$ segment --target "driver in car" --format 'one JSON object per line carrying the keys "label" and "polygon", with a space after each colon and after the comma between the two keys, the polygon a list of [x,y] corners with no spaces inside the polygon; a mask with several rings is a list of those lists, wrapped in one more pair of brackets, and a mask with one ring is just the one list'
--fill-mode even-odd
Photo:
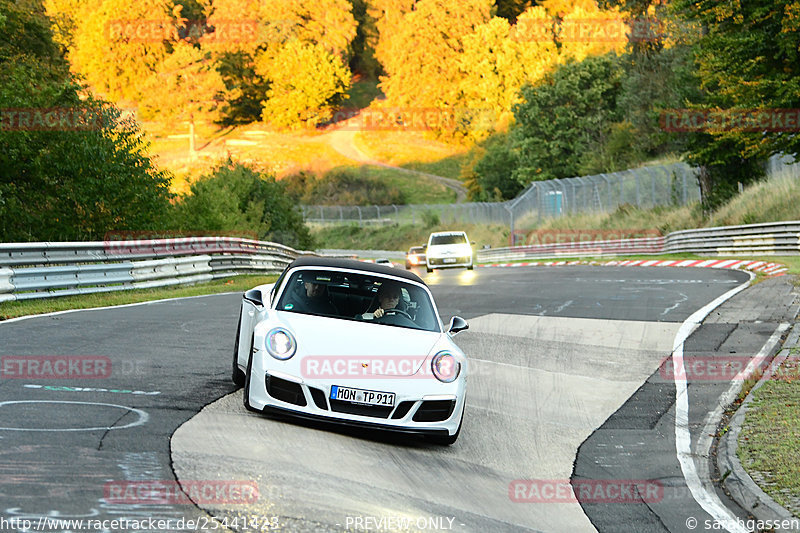
{"label": "driver in car", "polygon": [[375,318],[376,319],[383,317],[386,310],[392,309],[396,309],[399,303],[401,296],[401,290],[399,286],[389,283],[384,283],[379,287],[377,295],[379,307],[372,312],[363,313],[362,318],[367,319]]}

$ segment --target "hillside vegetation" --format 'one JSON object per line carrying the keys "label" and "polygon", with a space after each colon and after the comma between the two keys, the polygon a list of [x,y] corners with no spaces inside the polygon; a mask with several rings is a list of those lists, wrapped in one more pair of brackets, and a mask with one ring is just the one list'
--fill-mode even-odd
{"label": "hillside vegetation", "polygon": [[[673,157],[698,167],[702,204],[687,214],[655,213],[653,224],[667,229],[691,222],[696,225],[736,220],[738,215],[720,210],[745,187],[764,179],[763,162],[773,154],[797,155],[800,147],[795,110],[800,108],[800,18],[796,0],[749,2],[671,0],[243,0],[0,0],[0,90],[4,112],[0,138],[0,241],[97,239],[106,231],[193,232],[216,231],[248,232],[264,239],[286,234],[290,242],[310,242],[297,216],[299,204],[440,203],[460,199],[425,173],[462,179],[473,201],[510,199],[531,182],[631,168],[654,159]],[[67,109],[102,114],[103,119],[88,128],[40,118]],[[210,195],[235,211],[232,216],[194,216],[183,205],[207,205],[209,198],[190,200],[195,194]],[[767,206],[756,203],[747,208],[747,221],[791,212],[791,204]],[[204,180],[224,180],[236,175],[265,181],[265,186],[201,186]],[[275,198],[268,213],[256,217],[266,187]],[[385,167],[387,163],[422,172],[414,174]]]}
{"label": "hillside vegetation", "polygon": [[[517,226],[516,230],[559,229],[620,229],[639,230],[656,229],[662,234],[685,229],[729,225],[800,220],[800,179],[774,179],[752,185],[707,217],[699,203],[677,207],[660,207],[644,210],[626,204],[609,213],[574,215],[545,219],[541,221],[525,221]],[[510,246],[508,226],[440,224],[435,218],[428,217],[430,224],[379,226],[360,226],[312,227],[313,238],[320,248],[353,249],[406,250],[411,246],[419,245],[427,241],[429,232],[453,229],[464,229],[479,247],[486,245],[493,247]]]}

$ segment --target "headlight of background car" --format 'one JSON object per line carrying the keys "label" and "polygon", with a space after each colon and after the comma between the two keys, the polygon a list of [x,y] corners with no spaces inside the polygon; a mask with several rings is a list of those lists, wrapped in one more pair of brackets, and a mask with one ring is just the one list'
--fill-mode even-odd
{"label": "headlight of background car", "polygon": [[294,337],[288,330],[281,328],[274,328],[267,333],[265,340],[266,349],[271,356],[280,360],[286,360],[291,358],[294,354],[296,350],[296,342]]}
{"label": "headlight of background car", "polygon": [[434,376],[440,381],[447,383],[453,382],[459,375],[461,365],[451,353],[447,351],[440,351],[432,359],[431,366]]}

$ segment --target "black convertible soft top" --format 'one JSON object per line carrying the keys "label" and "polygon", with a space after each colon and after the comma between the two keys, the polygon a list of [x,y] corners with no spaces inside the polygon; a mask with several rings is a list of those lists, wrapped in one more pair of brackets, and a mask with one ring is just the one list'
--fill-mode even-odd
{"label": "black convertible soft top", "polygon": [[307,267],[306,266],[326,268],[340,268],[360,270],[362,271],[404,278],[415,282],[424,284],[420,277],[412,272],[379,264],[375,264],[356,260],[313,256],[309,255],[305,255],[297,258],[287,267],[287,270],[299,266]]}

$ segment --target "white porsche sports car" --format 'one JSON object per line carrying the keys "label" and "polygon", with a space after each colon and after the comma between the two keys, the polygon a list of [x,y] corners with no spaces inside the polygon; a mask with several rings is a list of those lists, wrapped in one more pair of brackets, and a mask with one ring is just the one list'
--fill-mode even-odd
{"label": "white porsche sports car", "polygon": [[467,359],[451,338],[457,333],[468,328],[466,321],[458,316],[452,318],[447,328],[443,327],[429,288],[415,273],[380,265],[349,260],[302,256],[289,265],[274,284],[259,286],[244,293],[233,359],[233,382],[243,387],[244,406],[253,411],[278,412],[350,425],[362,426],[423,435],[439,444],[452,444],[458,438],[464,414]]}

